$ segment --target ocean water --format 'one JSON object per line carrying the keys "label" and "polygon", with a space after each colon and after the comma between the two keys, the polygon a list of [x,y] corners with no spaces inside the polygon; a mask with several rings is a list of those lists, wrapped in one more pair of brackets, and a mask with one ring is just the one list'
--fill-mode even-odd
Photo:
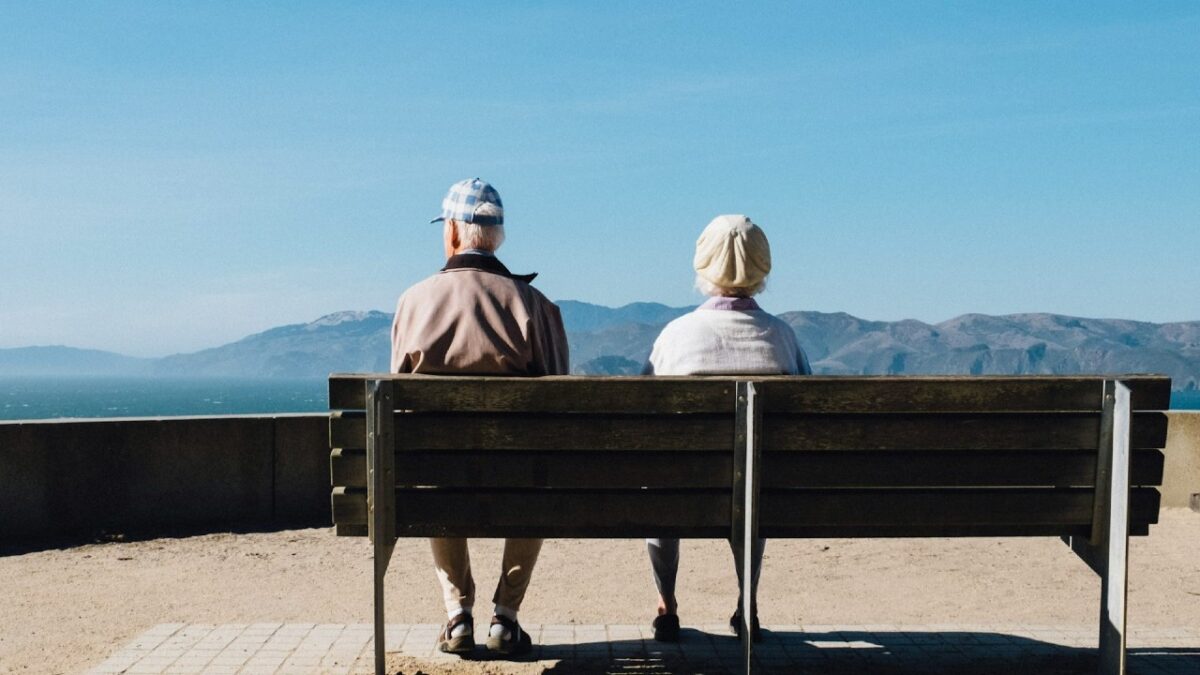
{"label": "ocean water", "polygon": [[31,419],[249,414],[297,412],[324,412],[328,410],[328,386],[325,378],[292,379],[88,377],[67,378],[0,378],[0,420]]}
{"label": "ocean water", "polygon": [[1181,391],[1173,392],[1171,399],[1171,409],[1192,410],[1200,410],[1200,390],[1193,390],[1189,391]]}
{"label": "ocean water", "polygon": [[[302,379],[89,377],[72,378],[0,378],[0,420],[71,418],[214,415],[323,412],[328,410],[327,380],[323,378]],[[1170,408],[1200,410],[1200,391],[1173,392]]]}

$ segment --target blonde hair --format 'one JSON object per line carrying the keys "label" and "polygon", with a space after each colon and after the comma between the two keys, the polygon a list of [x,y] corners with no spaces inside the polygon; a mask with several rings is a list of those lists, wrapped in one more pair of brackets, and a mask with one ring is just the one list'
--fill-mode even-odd
{"label": "blonde hair", "polygon": [[766,289],[766,279],[764,278],[752,286],[732,288],[720,286],[709,281],[702,276],[697,274],[695,278],[694,286],[701,294],[712,297],[751,297],[760,293]]}

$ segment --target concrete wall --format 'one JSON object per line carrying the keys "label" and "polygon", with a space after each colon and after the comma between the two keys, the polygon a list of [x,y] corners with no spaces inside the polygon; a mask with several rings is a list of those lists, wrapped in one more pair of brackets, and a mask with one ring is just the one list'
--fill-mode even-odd
{"label": "concrete wall", "polygon": [[274,522],[330,523],[327,430],[326,415],[287,415],[26,422],[0,423],[0,540],[80,533],[145,531]]}
{"label": "concrete wall", "polygon": [[[1200,495],[1200,411],[1173,411],[1168,413],[1169,427],[1167,446],[1165,450],[1164,484],[1161,489],[1163,507],[1176,508],[1188,507],[1193,495]],[[1199,496],[1195,503],[1200,503]]]}

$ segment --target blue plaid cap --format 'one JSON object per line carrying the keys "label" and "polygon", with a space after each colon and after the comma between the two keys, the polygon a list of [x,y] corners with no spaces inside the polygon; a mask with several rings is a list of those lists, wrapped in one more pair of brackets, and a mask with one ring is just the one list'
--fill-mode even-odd
{"label": "blue plaid cap", "polygon": [[[442,215],[430,222],[438,222],[452,219],[457,221],[482,225],[504,225],[502,201],[496,189],[488,183],[477,177],[460,181],[451,186],[442,203]],[[490,204],[493,208],[480,208]],[[481,210],[485,213],[477,213]]]}

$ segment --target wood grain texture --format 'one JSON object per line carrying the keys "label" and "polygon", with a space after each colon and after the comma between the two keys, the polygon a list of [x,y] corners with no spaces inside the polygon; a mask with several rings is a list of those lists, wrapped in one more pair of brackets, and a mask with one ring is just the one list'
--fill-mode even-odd
{"label": "wood grain texture", "polygon": [[[923,413],[837,414],[769,414],[764,421],[764,447],[769,451],[789,450],[824,451],[847,449],[898,450],[913,449],[945,450],[954,449],[987,450],[1022,449],[1096,449],[1101,426],[1099,413]],[[1132,447],[1140,449],[1165,447],[1167,419],[1161,412],[1135,413],[1132,428]]]}
{"label": "wood grain texture", "polygon": [[[731,525],[731,504],[729,491],[630,490],[554,491],[418,489],[397,489],[397,530],[399,536],[483,536],[606,537],[651,536],[643,533],[666,530],[674,533],[693,532],[687,536],[728,537]],[[335,522],[353,524],[366,520],[366,501],[355,492],[346,492],[334,500]]]}
{"label": "wood grain texture", "polygon": [[[392,379],[395,390],[397,409],[419,412],[455,411],[467,412],[626,413],[732,413],[734,394],[734,379],[729,377],[713,378],[596,377],[556,376],[532,378],[412,375],[393,375]],[[364,407],[363,381],[367,378],[330,376],[330,409],[360,409]]]}
{"label": "wood grain texture", "polygon": [[[1003,412],[1070,411],[1083,412],[1100,411],[1104,376],[888,376],[884,377],[807,377],[763,378],[760,385],[767,412],[843,412],[847,413],[894,412],[963,412],[978,411]],[[1134,410],[1166,410],[1170,405],[1170,379],[1162,376],[1125,375],[1135,397]]]}
{"label": "wood grain texture", "polygon": [[[985,413],[778,414],[766,416],[763,422],[763,446],[766,451],[785,450],[830,451],[844,449],[901,450],[970,449],[1095,449],[1099,436],[1100,415],[1085,413]],[[468,449],[574,450],[583,449],[642,450],[717,450],[731,447],[734,423],[732,415],[703,414],[641,415],[498,413],[398,413],[396,419],[396,444],[401,450]],[[339,448],[365,447],[366,422],[363,413],[338,411],[330,417],[330,445]],[[1163,448],[1166,440],[1167,418],[1160,412],[1135,413],[1132,428],[1132,447],[1138,449]]]}
{"label": "wood grain texture", "polygon": [[[396,454],[397,486],[545,488],[727,488],[730,483],[732,461],[730,452],[694,451],[483,451],[404,451]],[[365,487],[365,458],[359,450],[337,450],[331,460],[332,484]]]}
{"label": "wood grain texture", "polygon": [[[733,467],[730,451],[514,451],[404,451],[396,454],[397,486],[552,488],[720,488],[730,485]],[[1043,451],[870,451],[849,450],[836,452],[767,452],[761,461],[765,487],[884,487],[1051,486],[1076,487],[1093,485],[1096,468],[1095,450]],[[331,455],[331,484],[361,488],[366,486],[365,452],[338,448]],[[1161,483],[1164,460],[1161,450],[1136,451],[1131,460],[1131,485],[1156,486]]]}
{"label": "wood grain texture", "polygon": [[[837,452],[769,452],[764,455],[763,464],[765,486],[771,488],[962,487],[1092,487],[1095,481],[1096,454],[1094,450],[1041,451],[1037,450],[961,451],[862,451],[848,450]],[[1131,464],[1131,484],[1138,486],[1159,486],[1162,480],[1164,457],[1160,450],[1144,450],[1134,454]]]}
{"label": "wood grain texture", "polygon": [[[556,450],[607,449],[615,451],[636,450],[682,450],[729,449],[733,439],[732,407],[729,414],[652,415],[497,413],[398,413],[396,419],[396,444],[398,450],[476,449],[505,450]],[[358,415],[343,414],[331,417],[331,447],[349,448],[364,444],[358,437],[365,438],[365,419]]]}
{"label": "wood grain texture", "polygon": [[[397,489],[397,536],[641,537],[662,535],[695,538],[728,537],[731,524],[731,500],[728,491],[570,490],[507,491],[501,490]],[[928,536],[1076,536],[1090,529],[1092,490],[1082,489],[992,489],[921,490],[895,489],[838,490],[764,490],[759,523],[763,537]],[[1152,487],[1131,490],[1131,531],[1138,533],[1157,520],[1159,494]],[[335,523],[356,526],[367,519],[365,495],[347,490],[334,498]]]}
{"label": "wood grain texture", "polygon": [[1133,410],[1166,410],[1170,403],[1170,379],[1160,375],[998,376],[736,376],[672,378],[559,376],[536,378],[510,378],[367,374],[334,374],[330,380],[330,409],[364,409],[364,380],[385,377],[395,382],[398,408],[417,411],[457,410],[487,412],[521,411],[546,412],[724,412],[731,408],[735,380],[759,381],[767,412],[792,411],[817,412],[958,412],[974,410],[1009,411],[1099,411],[1102,383],[1107,376],[1125,380],[1133,391]]}

